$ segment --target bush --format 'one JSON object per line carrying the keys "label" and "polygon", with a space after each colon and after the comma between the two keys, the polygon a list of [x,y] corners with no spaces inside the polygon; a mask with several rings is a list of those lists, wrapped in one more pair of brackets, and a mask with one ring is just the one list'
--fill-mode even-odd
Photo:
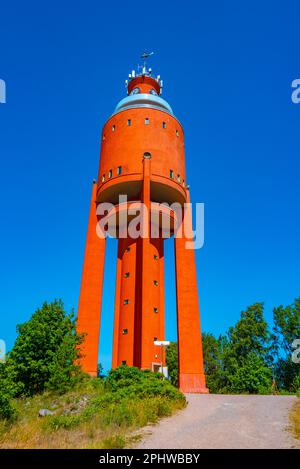
{"label": "bush", "polygon": [[107,391],[108,389],[113,395],[110,397],[115,401],[129,397],[141,398],[162,396],[174,399],[184,399],[184,397],[169,381],[164,378],[162,374],[154,373],[149,370],[141,370],[135,367],[122,366],[110,371],[105,383]]}
{"label": "bush", "polygon": [[2,391],[0,391],[0,417],[1,419],[12,420],[14,419],[16,415],[16,411],[11,402],[11,398],[10,395]]}

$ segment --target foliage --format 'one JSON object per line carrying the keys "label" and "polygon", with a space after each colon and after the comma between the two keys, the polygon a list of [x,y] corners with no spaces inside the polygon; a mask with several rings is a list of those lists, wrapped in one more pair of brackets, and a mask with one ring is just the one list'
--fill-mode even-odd
{"label": "foliage", "polygon": [[183,395],[167,380],[159,373],[154,373],[149,370],[141,370],[135,367],[121,366],[110,371],[105,383],[106,389],[112,394],[105,397],[112,402],[117,402],[125,398],[130,397],[140,398],[156,396],[156,397],[161,396],[173,399],[184,399]]}
{"label": "foliage", "polygon": [[292,411],[290,414],[291,429],[293,434],[295,438],[300,439],[300,399],[297,399],[297,400],[292,409]]}
{"label": "foliage", "polygon": [[[272,381],[272,374],[271,367],[272,363],[271,346],[271,335],[267,324],[263,316],[263,303],[256,303],[241,313],[241,318],[234,327],[230,327],[228,333],[228,345],[224,348],[223,359],[224,387],[222,392],[243,393],[258,393],[263,389],[265,393],[271,391]],[[246,377],[251,375],[253,382]]]}
{"label": "foliage", "polygon": [[[210,333],[202,333],[202,339],[204,366],[207,384],[211,393],[263,393],[270,392],[272,384],[272,376],[271,335],[267,324],[263,316],[263,303],[256,303],[241,313],[240,319],[235,326],[231,327],[226,335],[217,337]],[[177,344],[173,343],[170,352],[170,358],[168,364],[170,376],[177,376],[178,371],[177,358]]]}
{"label": "foliage", "polygon": [[47,389],[56,390],[63,392],[71,388],[80,377],[80,368],[74,363],[80,354],[78,346],[82,341],[82,337],[76,334],[74,316],[65,312],[63,303],[59,299],[51,303],[44,303],[32,316],[28,322],[17,326],[18,336],[12,350],[8,355],[6,363],[0,369],[1,382],[6,382],[6,388],[12,396],[31,395]]}
{"label": "foliage", "polygon": [[228,344],[228,340],[225,336],[221,336],[217,339],[210,333],[203,333],[202,336],[203,354],[204,364],[204,368],[206,379],[206,384],[211,393],[217,393],[221,391],[225,384],[224,380],[223,357],[225,348]]}
{"label": "foliage", "polygon": [[11,420],[13,420],[16,416],[16,411],[12,403],[11,397],[10,394],[2,390],[0,393],[0,419]]}
{"label": "foliage", "polygon": [[[85,380],[64,394],[49,391],[29,397],[14,400],[19,412],[19,419],[8,428],[4,428],[0,420],[0,448],[14,448],[18,447],[27,448],[118,448],[129,444],[131,438],[136,438],[136,434],[132,436],[133,431],[147,424],[156,422],[160,417],[171,415],[175,410],[183,408],[186,404],[184,396],[160,375],[150,372],[143,372],[137,369],[123,366],[111,372],[107,380],[95,378]],[[54,415],[38,418],[39,408],[46,408],[52,411]]]}
{"label": "foliage", "polygon": [[262,358],[256,352],[251,352],[244,358],[243,358],[233,374],[228,375],[229,384],[228,389],[233,393],[267,394],[269,394],[271,390],[272,380],[272,370],[267,366],[265,364]]}
{"label": "foliage", "polygon": [[171,383],[175,386],[178,387],[178,350],[177,343],[175,342],[171,342],[169,346],[166,349],[166,364],[168,368],[168,371]]}
{"label": "foliage", "polygon": [[293,304],[285,307],[281,306],[273,309],[274,315],[274,348],[278,356],[278,359],[275,368],[275,373],[279,386],[284,389],[293,392],[300,391],[300,363],[294,363],[291,359],[294,350],[292,344],[295,339],[300,339],[300,297],[295,299]]}
{"label": "foliage", "polygon": [[102,378],[104,377],[104,373],[102,372],[104,372],[103,367],[101,363],[98,363],[97,368],[97,376],[98,378]]}

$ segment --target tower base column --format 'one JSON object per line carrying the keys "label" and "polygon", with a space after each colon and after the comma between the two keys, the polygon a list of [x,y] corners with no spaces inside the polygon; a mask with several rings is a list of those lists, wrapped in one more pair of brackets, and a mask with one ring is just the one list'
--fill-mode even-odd
{"label": "tower base column", "polygon": [[90,209],[86,244],[78,310],[77,327],[78,334],[85,334],[84,341],[80,347],[81,353],[80,363],[84,371],[94,377],[97,377],[100,324],[100,320],[102,293],[106,239],[98,236],[96,232],[97,223],[96,204],[96,198],[97,184],[94,183],[93,188]]}
{"label": "tower base column", "polygon": [[[195,255],[194,249],[187,249],[186,242],[192,240],[185,238],[186,234],[182,233],[182,237],[174,237],[175,246],[176,286],[177,314],[178,334],[178,349],[179,387],[182,392],[187,393],[209,393],[205,381],[202,345],[202,340],[200,326],[200,317],[197,286]],[[189,206],[184,213],[186,227],[191,234],[191,212]]]}

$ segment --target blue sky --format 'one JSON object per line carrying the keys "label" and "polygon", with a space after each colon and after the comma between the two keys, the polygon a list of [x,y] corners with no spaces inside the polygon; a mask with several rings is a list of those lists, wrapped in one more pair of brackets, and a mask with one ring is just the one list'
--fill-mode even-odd
{"label": "blue sky", "polygon": [[[205,202],[205,247],[196,252],[202,325],[203,330],[221,334],[238,319],[241,310],[256,301],[265,301],[267,319],[271,320],[273,306],[290,303],[300,294],[299,139],[300,106],[291,102],[291,81],[300,77],[299,54],[299,3],[295,1],[214,1],[130,2],[118,1],[39,2],[30,0],[25,2],[1,2],[0,77],[7,83],[7,103],[0,106],[0,189],[1,193],[0,336],[11,347],[16,336],[15,324],[24,322],[43,301],[61,297],[68,308],[77,307],[92,179],[97,176],[101,128],[119,100],[125,96],[124,80],[145,49],[156,51],[150,65],[164,80],[164,96],[185,128],[187,175],[193,202]],[[111,240],[106,259],[100,359],[109,368],[112,337],[116,244]],[[174,265],[172,261],[172,242],[168,242],[166,252],[166,274],[167,339],[176,338],[175,316]]]}

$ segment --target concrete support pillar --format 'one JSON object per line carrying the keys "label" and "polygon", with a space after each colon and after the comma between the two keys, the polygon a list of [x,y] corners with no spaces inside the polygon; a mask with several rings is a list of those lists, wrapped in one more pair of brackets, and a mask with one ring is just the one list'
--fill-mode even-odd
{"label": "concrete support pillar", "polygon": [[[195,255],[194,249],[186,249],[186,240],[184,233],[182,238],[174,237],[175,247],[176,287],[178,338],[179,370],[179,387],[182,392],[187,393],[208,393],[205,381],[200,324],[200,317],[197,286]],[[184,214],[185,221],[191,233],[192,226],[190,209],[188,207]]]}
{"label": "concrete support pillar", "polygon": [[97,183],[93,184],[88,226],[86,245],[83,268],[79,302],[78,309],[77,332],[86,334],[84,341],[81,347],[82,358],[80,360],[83,370],[93,376],[97,376],[98,355],[100,327],[100,321],[102,294],[104,268],[105,250],[106,241],[105,237],[101,238],[96,233],[97,220],[96,209],[96,201]]}
{"label": "concrete support pillar", "polygon": [[118,241],[117,279],[116,284],[115,312],[114,329],[113,360],[113,367],[123,364],[130,366],[135,366],[134,348],[135,332],[135,300],[136,264],[136,241],[129,238],[124,238]]}

